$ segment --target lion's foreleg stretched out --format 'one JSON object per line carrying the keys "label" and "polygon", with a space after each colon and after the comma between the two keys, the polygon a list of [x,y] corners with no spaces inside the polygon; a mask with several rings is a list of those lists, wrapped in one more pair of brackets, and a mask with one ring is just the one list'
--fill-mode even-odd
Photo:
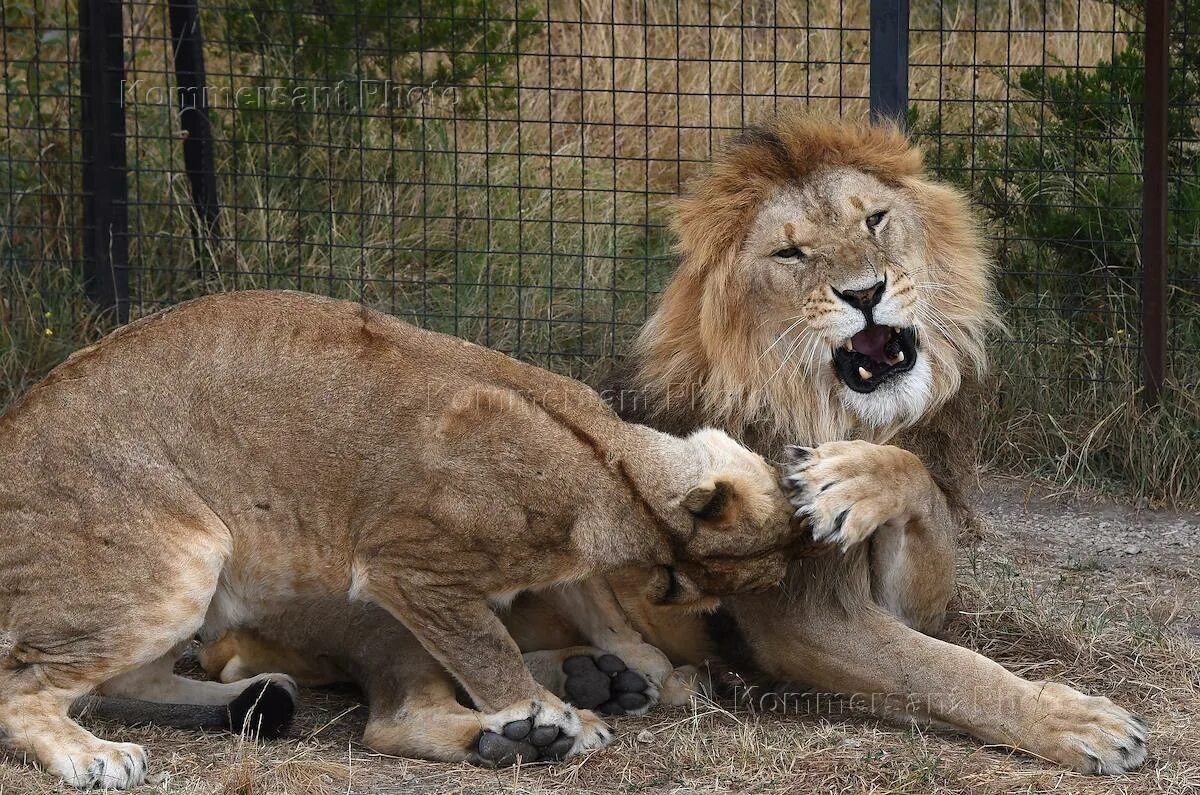
{"label": "lion's foreleg stretched out", "polygon": [[[953,585],[957,527],[946,497],[916,457],[897,447],[839,442],[800,452],[796,499],[811,515],[815,534],[845,546],[847,554],[795,562],[783,589],[767,594],[736,596],[726,601],[758,664],[769,675],[831,692],[858,695],[858,705],[880,714],[944,723],[987,742],[1018,748],[1088,773],[1120,772],[1140,763],[1146,753],[1146,731],[1140,721],[1104,697],[1090,697],[1062,684],[1023,680],[982,655],[931,636],[939,628]],[[853,502],[840,501],[838,491],[865,494]]]}

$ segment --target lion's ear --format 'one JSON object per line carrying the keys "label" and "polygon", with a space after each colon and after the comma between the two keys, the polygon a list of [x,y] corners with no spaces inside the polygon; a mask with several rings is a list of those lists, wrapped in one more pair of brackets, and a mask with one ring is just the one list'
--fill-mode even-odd
{"label": "lion's ear", "polygon": [[735,489],[732,483],[726,480],[715,479],[692,488],[685,496],[682,502],[683,507],[697,518],[706,521],[722,522],[729,519],[735,509]]}

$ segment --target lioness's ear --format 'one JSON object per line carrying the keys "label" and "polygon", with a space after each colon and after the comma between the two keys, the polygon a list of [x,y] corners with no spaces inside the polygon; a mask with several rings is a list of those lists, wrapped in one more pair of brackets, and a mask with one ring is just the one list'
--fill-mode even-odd
{"label": "lioness's ear", "polygon": [[730,482],[718,479],[695,487],[687,493],[682,502],[683,507],[699,519],[712,521],[725,518],[733,509],[735,490]]}

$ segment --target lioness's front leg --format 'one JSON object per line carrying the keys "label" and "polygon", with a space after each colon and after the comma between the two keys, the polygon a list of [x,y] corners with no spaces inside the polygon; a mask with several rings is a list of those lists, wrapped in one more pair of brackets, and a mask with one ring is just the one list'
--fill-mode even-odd
{"label": "lioness's front leg", "polygon": [[562,759],[611,743],[612,733],[599,717],[586,710],[576,710],[536,683],[524,663],[519,648],[485,600],[464,599],[457,593],[442,593],[438,588],[407,589],[373,579],[367,587],[368,596],[406,626],[418,640],[462,685],[482,713],[481,731],[477,744],[477,759],[497,765],[514,763],[518,757],[528,762]]}

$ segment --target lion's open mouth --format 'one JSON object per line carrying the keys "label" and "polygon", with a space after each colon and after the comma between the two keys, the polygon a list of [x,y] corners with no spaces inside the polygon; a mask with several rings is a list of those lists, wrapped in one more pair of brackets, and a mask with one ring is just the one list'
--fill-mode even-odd
{"label": "lion's open mouth", "polygon": [[914,366],[918,355],[915,332],[910,328],[895,328],[883,325],[871,324],[843,342],[833,353],[833,364],[840,379],[852,390],[862,393],[869,393],[896,376],[909,370]]}

